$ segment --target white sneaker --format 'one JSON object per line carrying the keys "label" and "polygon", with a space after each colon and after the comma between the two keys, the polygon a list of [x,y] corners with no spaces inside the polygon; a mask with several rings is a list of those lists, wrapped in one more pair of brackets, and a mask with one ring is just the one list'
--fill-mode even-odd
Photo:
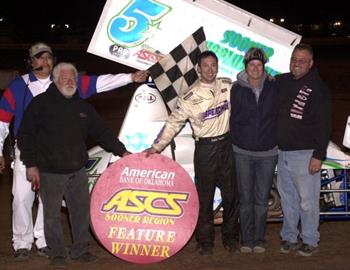
{"label": "white sneaker", "polygon": [[253,252],[258,254],[265,253],[266,249],[265,247],[260,246],[256,246],[253,248]]}
{"label": "white sneaker", "polygon": [[252,253],[253,251],[253,249],[251,247],[247,246],[241,246],[240,248],[240,252],[243,253]]}

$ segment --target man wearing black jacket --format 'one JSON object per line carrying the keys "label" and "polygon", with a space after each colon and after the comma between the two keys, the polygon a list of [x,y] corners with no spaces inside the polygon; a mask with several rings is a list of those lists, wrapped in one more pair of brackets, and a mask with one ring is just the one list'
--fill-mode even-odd
{"label": "man wearing black jacket", "polygon": [[[319,227],[320,172],[322,161],[325,157],[331,131],[331,104],[330,91],[318,74],[317,70],[313,67],[313,50],[308,44],[299,44],[294,48],[290,62],[290,72],[277,77],[279,91],[279,105],[277,135],[278,145],[280,150],[278,164],[278,190],[281,196],[282,209],[284,214],[281,234],[281,253],[288,253],[295,250],[302,256],[310,256],[317,251],[320,238]],[[301,225],[300,236],[298,229],[299,220]],[[302,244],[297,244],[300,237]]]}
{"label": "man wearing black jacket", "polygon": [[52,266],[64,268],[65,264],[65,250],[62,229],[60,219],[61,200],[65,198],[69,213],[72,230],[73,242],[70,252],[70,258],[86,262],[95,261],[96,257],[89,252],[89,197],[87,177],[84,166],[88,158],[87,150],[85,142],[88,135],[92,136],[102,147],[116,155],[123,156],[129,154],[125,147],[115,136],[112,130],[107,127],[92,106],[81,99],[77,92],[77,82],[78,74],[76,69],[71,63],[60,63],[53,70],[53,82],[49,87],[47,91],[34,98],[26,111],[19,131],[18,144],[21,151],[21,159],[26,167],[27,179],[31,181],[33,189],[40,189],[40,195],[43,201],[45,236],[50,252],[50,257]]}

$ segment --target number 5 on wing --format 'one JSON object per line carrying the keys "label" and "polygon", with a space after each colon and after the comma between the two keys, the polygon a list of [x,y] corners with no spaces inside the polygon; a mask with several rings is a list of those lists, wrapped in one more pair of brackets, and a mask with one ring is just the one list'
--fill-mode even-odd
{"label": "number 5 on wing", "polygon": [[134,47],[139,45],[145,42],[148,37],[144,33],[151,27],[158,27],[160,23],[161,18],[167,14],[171,9],[171,7],[163,4],[161,2],[149,0],[134,0],[129,3],[120,13],[112,18],[108,25],[108,35],[111,40],[115,43],[121,45],[125,47]]}

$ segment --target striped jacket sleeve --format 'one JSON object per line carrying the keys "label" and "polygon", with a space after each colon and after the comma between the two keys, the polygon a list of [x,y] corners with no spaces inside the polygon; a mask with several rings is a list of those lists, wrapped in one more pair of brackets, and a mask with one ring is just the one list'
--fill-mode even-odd
{"label": "striped jacket sleeve", "polygon": [[78,81],[78,89],[81,97],[84,99],[88,98],[98,93],[109,91],[120,87],[128,84],[132,82],[132,74],[130,73],[128,74],[122,73],[118,74],[107,74],[98,76],[94,75],[89,76],[85,75],[79,76]]}

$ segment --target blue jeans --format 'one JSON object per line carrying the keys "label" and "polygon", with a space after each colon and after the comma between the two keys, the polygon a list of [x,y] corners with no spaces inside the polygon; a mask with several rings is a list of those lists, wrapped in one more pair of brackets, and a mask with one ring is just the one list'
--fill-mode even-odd
{"label": "blue jeans", "polygon": [[269,194],[272,186],[273,178],[277,161],[277,155],[264,157],[259,157],[238,153],[234,153],[240,204],[240,220],[241,242],[241,246],[248,246],[253,248],[255,246],[265,246],[266,244],[265,236]]}
{"label": "blue jeans", "polygon": [[281,202],[283,213],[283,224],[281,232],[281,238],[290,242],[297,243],[299,234],[298,228],[299,220],[301,224],[301,238],[303,242],[310,245],[317,246],[320,238],[318,229],[319,225],[319,210],[320,188],[321,184],[320,177],[320,172],[313,175],[309,174],[309,163],[312,156],[313,150],[299,150],[297,151],[280,151],[279,155],[277,172],[278,174],[278,180],[277,185],[279,193],[281,197]]}

